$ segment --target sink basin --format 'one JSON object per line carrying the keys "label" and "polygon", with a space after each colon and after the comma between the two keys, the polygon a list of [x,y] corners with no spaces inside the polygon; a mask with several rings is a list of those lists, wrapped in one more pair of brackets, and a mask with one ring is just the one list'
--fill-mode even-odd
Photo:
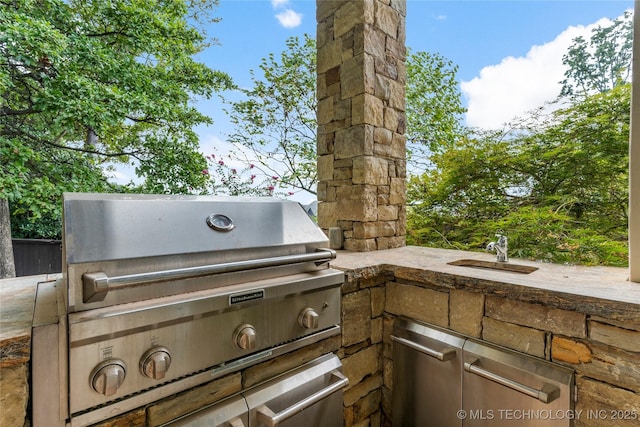
{"label": "sink basin", "polygon": [[494,262],[471,259],[462,259],[447,263],[450,265],[478,268],[499,271],[511,272],[523,274],[529,274],[537,270],[539,268],[530,266],[508,263],[510,262]]}

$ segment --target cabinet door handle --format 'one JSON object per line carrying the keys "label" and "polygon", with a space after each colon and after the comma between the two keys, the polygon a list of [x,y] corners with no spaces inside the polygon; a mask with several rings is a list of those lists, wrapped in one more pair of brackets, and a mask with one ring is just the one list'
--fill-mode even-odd
{"label": "cabinet door handle", "polygon": [[281,411],[276,414],[267,406],[263,405],[257,409],[257,419],[263,424],[269,427],[274,427],[309,407],[341,389],[347,386],[349,382],[347,378],[338,371],[332,372],[332,380],[334,380],[330,385],[307,397],[297,402]]}
{"label": "cabinet door handle", "polygon": [[484,378],[512,389],[534,398],[544,403],[549,403],[558,398],[560,394],[559,388],[551,384],[545,383],[540,390],[533,388],[513,380],[504,377],[500,375],[482,368],[477,365],[479,360],[477,359],[471,362],[465,362],[464,367],[465,371],[472,373]]}
{"label": "cabinet door handle", "polygon": [[397,342],[413,349],[442,361],[446,361],[456,358],[456,349],[448,347],[441,352],[437,351],[414,342],[397,336],[391,335],[391,340]]}

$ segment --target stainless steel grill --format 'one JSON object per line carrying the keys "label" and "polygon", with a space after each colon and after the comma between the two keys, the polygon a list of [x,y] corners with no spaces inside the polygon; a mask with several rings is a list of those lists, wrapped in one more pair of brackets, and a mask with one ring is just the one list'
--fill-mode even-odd
{"label": "stainless steel grill", "polygon": [[[336,334],[340,333],[340,287],[344,278],[343,273],[328,267],[336,253],[325,248],[329,241],[297,203],[273,199],[251,199],[187,196],[64,194],[63,277],[53,289],[39,291],[33,355],[34,371],[34,426],[45,425],[89,425]],[[57,302],[58,310],[50,309]]]}

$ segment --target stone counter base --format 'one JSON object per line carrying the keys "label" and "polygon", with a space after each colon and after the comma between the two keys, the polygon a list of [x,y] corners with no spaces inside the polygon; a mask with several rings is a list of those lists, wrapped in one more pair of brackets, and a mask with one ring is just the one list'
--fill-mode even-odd
{"label": "stone counter base", "polygon": [[392,426],[391,399],[393,370],[391,333],[396,316],[405,316],[442,327],[569,367],[576,371],[577,401],[575,405],[576,427],[640,426],[640,324],[634,316],[630,319],[611,319],[594,314],[589,310],[566,310],[521,300],[514,293],[499,297],[490,291],[456,289],[445,283],[440,287],[429,274],[430,280],[422,282],[397,278],[392,267],[381,266],[346,271],[347,280],[343,288],[343,330],[341,354],[345,373],[351,381],[345,396],[345,426]]}

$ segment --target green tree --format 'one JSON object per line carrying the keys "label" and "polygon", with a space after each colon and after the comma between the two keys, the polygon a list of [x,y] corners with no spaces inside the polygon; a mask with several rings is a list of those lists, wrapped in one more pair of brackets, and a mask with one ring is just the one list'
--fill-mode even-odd
{"label": "green tree", "polygon": [[625,12],[623,16],[616,19],[608,26],[599,26],[593,29],[589,41],[581,36],[574,39],[573,43],[563,58],[563,64],[568,68],[565,72],[565,79],[561,82],[562,86],[560,96],[584,96],[589,94],[605,92],[619,85],[626,83],[630,80],[633,37],[633,21],[631,12]]}
{"label": "green tree", "polygon": [[11,201],[11,233],[14,237],[29,238],[60,238],[62,209],[61,200],[63,192],[105,192],[114,191],[114,187],[108,183],[102,170],[94,164],[81,153],[74,151],[42,148],[36,149],[16,139],[9,139],[0,144],[0,156],[3,160],[2,172],[3,176],[2,189],[4,196]]}
{"label": "green tree", "polygon": [[506,232],[511,239],[512,255],[555,262],[621,265],[627,264],[628,141],[630,105],[630,83],[601,94],[592,95],[568,108],[555,111],[550,117],[534,117],[507,132],[496,132],[461,141],[454,147],[432,158],[437,168],[410,180],[408,198],[413,201],[408,217],[408,241],[413,244],[464,249],[481,249],[496,232]]}
{"label": "green tree", "polygon": [[429,160],[432,153],[441,152],[463,137],[466,131],[461,120],[466,110],[462,105],[460,93],[456,76],[458,67],[449,60],[438,54],[424,52],[408,53],[407,64],[406,105],[407,126],[406,130],[408,161],[415,174],[431,167]]}
{"label": "green tree", "polygon": [[313,39],[306,35],[302,41],[296,36],[286,40],[286,49],[277,57],[273,54],[261,60],[259,77],[251,70],[253,87],[249,89],[239,89],[239,101],[226,96],[225,101],[229,106],[228,113],[235,130],[227,138],[235,147],[231,154],[233,159],[251,167],[251,174],[260,176],[269,182],[267,187],[276,186],[315,193],[316,173],[316,158],[315,154],[317,122],[315,105],[316,71],[316,45]]}
{"label": "green tree", "polygon": [[113,1],[47,0],[0,0],[0,150],[3,159],[0,171],[0,201],[9,202],[11,214],[18,225],[14,229],[18,236],[36,234],[49,237],[54,231],[39,229],[45,222],[58,219],[61,191],[111,191],[103,171],[109,164],[132,164],[143,183],[139,188],[119,188],[118,191],[185,192],[204,187],[209,178],[200,172],[206,167],[206,159],[198,151],[198,138],[193,129],[195,125],[211,123],[211,119],[198,112],[191,102],[195,97],[209,98],[215,92],[231,87],[231,79],[224,73],[212,70],[192,58],[210,44],[205,35],[196,27],[198,20],[216,20],[211,14],[217,1],[189,0]]}
{"label": "green tree", "polygon": [[562,60],[567,68],[558,100],[564,107],[545,117],[543,108],[534,111],[527,117],[514,121],[510,128],[502,131],[477,131],[432,156],[434,168],[419,176],[411,177],[408,188],[408,242],[421,245],[465,249],[483,249],[496,232],[508,233],[511,255],[561,263],[627,265],[628,149],[630,106],[630,86],[628,79],[631,63],[632,19],[628,12],[609,26],[594,28],[590,39],[576,38]]}
{"label": "green tree", "polygon": [[[206,159],[198,150],[198,138],[193,129],[196,125],[211,123],[210,119],[197,111],[191,101],[198,97],[208,98],[215,92],[231,87],[231,79],[226,74],[210,69],[192,58],[212,43],[197,25],[218,20],[213,15],[218,0],[83,1],[79,0],[0,0],[0,153],[2,160],[0,171],[0,202],[5,207],[0,212],[10,212],[14,237],[60,237],[61,195],[63,191],[94,191],[189,192],[204,188],[209,177],[201,172],[206,166]],[[108,182],[105,171],[113,164],[131,164],[143,182],[140,186],[115,187]],[[8,227],[9,217],[2,215],[3,230]],[[10,242],[2,242],[4,248],[10,247]]]}
{"label": "green tree", "polygon": [[[260,176],[267,181],[267,186],[285,189],[303,190],[315,195],[316,189],[316,137],[317,125],[315,104],[316,72],[316,45],[312,38],[305,36],[303,41],[294,36],[286,41],[287,49],[278,57],[272,54],[260,64],[261,77],[252,72],[253,85],[252,89],[240,90],[241,100],[226,99],[230,107],[229,114],[236,129],[227,139],[236,146],[231,154],[232,160],[255,166],[249,173]],[[415,170],[427,169],[429,152],[448,146],[465,132],[459,122],[459,115],[465,111],[461,104],[460,96],[455,77],[458,68],[440,55],[421,52],[409,54],[407,61],[407,129],[409,155]],[[231,172],[224,168],[221,176],[216,177],[217,170],[210,171],[216,182],[221,182]],[[251,186],[245,186],[246,192]]]}

